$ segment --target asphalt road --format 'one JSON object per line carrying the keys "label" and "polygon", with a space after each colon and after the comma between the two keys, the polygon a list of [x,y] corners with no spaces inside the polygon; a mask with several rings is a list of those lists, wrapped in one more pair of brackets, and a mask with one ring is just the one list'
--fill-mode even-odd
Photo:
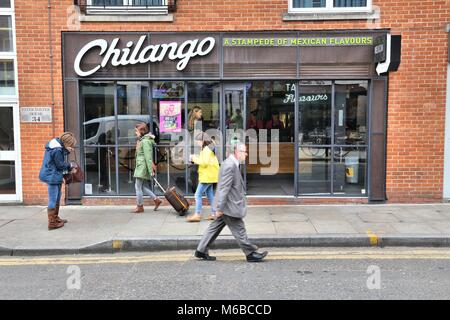
{"label": "asphalt road", "polygon": [[240,251],[234,250],[211,251],[219,259],[214,262],[200,261],[194,258],[191,251],[136,254],[130,254],[33,257],[0,257],[0,299],[189,299],[226,299],[370,299],[450,299],[450,249],[385,248],[359,249],[332,248],[322,249],[269,249],[269,256],[264,263],[247,263]]}

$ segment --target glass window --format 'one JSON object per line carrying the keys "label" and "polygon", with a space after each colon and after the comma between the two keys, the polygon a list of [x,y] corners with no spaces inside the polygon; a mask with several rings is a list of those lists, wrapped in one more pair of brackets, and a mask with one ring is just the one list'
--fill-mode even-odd
{"label": "glass window", "polygon": [[90,123],[85,125],[85,139],[89,139],[95,137],[96,133],[97,134],[100,124],[98,122],[96,123]]}
{"label": "glass window", "polygon": [[14,132],[13,113],[13,109],[9,107],[0,107],[0,151],[14,151]]}
{"label": "glass window", "polygon": [[0,8],[11,8],[11,1],[9,0],[0,0]]}
{"label": "glass window", "polygon": [[367,138],[367,94],[368,82],[366,81],[357,82],[353,81],[336,81],[335,86],[335,144],[340,145],[357,145],[366,144]]}
{"label": "glass window", "polygon": [[0,194],[16,194],[15,167],[15,162],[13,161],[0,161]]}
{"label": "glass window", "polygon": [[338,147],[334,148],[334,175],[333,188],[334,194],[351,195],[357,195],[362,196],[366,195],[365,179],[367,162],[366,159],[366,148],[356,148],[346,147],[347,148]]}
{"label": "glass window", "polygon": [[326,7],[326,0],[293,0],[293,8],[322,8]]}
{"label": "glass window", "polygon": [[91,0],[92,4],[92,5],[97,6],[123,6],[124,4],[124,0]]}
{"label": "glass window", "polygon": [[366,8],[371,5],[371,1],[365,0],[290,0],[292,5],[292,9],[299,11],[303,9],[313,9],[319,11],[330,10],[342,8]]}
{"label": "glass window", "polygon": [[331,148],[310,146],[300,147],[299,152],[299,167],[298,165],[299,173],[298,172],[299,180],[299,192],[301,195],[316,194],[331,194],[331,168],[332,164],[331,159]]}
{"label": "glass window", "polygon": [[155,156],[158,160],[157,167],[157,172],[158,180],[165,187],[171,185],[175,185],[180,191],[184,193],[186,189],[186,163],[188,158],[186,146],[185,142],[188,137],[184,137],[185,119],[185,99],[184,82],[158,82],[153,82],[152,93],[152,114],[153,118],[152,122],[158,126],[153,130],[159,132],[159,141]]}
{"label": "glass window", "polygon": [[12,39],[13,39],[12,27],[12,23],[11,16],[0,16],[0,51],[3,52],[9,52],[13,51]]}
{"label": "glass window", "polygon": [[[220,84],[217,82],[188,82],[188,117],[187,126],[191,136],[191,154],[198,154],[200,151],[200,147],[195,142],[195,137],[200,131],[207,132],[215,142],[216,147],[216,154],[220,160],[221,154],[222,154],[220,149],[222,137],[220,133]],[[194,193],[197,187],[198,181],[198,167],[195,164],[188,169],[188,191]]]}
{"label": "glass window", "polygon": [[135,159],[136,147],[118,147],[118,154],[119,168],[118,172],[119,178],[119,191],[121,195],[135,195],[135,180],[133,176],[135,167]]}
{"label": "glass window", "polygon": [[[299,116],[299,193],[330,193],[334,195],[341,195],[366,196],[366,147],[368,143],[367,130],[368,81],[340,80],[338,81],[302,81],[299,85],[299,105],[300,109]],[[334,127],[334,136],[330,135]],[[335,123],[331,126],[333,117]],[[332,91],[335,95],[332,100]]]}
{"label": "glass window", "polygon": [[146,123],[150,129],[150,117],[148,100],[149,92],[149,84],[146,82],[117,82],[117,103],[118,125],[118,145],[135,145],[136,143],[135,126],[140,123]]}
{"label": "glass window", "polygon": [[[116,134],[115,130],[116,122],[114,111],[115,87],[113,83],[97,82],[87,82],[82,84],[82,99],[84,106],[84,120],[83,124],[84,132],[84,146],[95,145],[114,145],[116,140]],[[97,127],[97,132],[92,131]]]}
{"label": "glass window", "polygon": [[195,118],[194,109],[201,110],[201,118],[203,131],[210,129],[219,129],[220,125],[220,110],[219,106],[220,100],[220,87],[218,82],[188,82],[188,130],[191,131],[194,129],[194,122]]}
{"label": "glass window", "polygon": [[334,7],[366,7],[367,5],[367,0],[334,0]]}
{"label": "glass window", "polygon": [[302,145],[308,144],[319,145],[327,145],[331,144],[331,134],[332,86],[330,81],[302,81],[299,86],[299,144]]}
{"label": "glass window", "polygon": [[0,95],[15,95],[15,81],[14,66],[14,62],[11,60],[0,60]]}
{"label": "glass window", "polygon": [[160,143],[164,144],[171,143],[175,143],[181,141],[183,138],[182,128],[185,128],[185,115],[184,110],[185,106],[184,82],[153,82],[152,94],[153,102],[153,123],[157,124],[160,137]]}
{"label": "glass window", "polygon": [[113,195],[117,194],[116,190],[116,172],[115,147],[87,147],[84,152],[85,166],[85,195]]}
{"label": "glass window", "polygon": [[163,0],[133,0],[132,4],[136,6],[160,6],[164,5],[163,2]]}

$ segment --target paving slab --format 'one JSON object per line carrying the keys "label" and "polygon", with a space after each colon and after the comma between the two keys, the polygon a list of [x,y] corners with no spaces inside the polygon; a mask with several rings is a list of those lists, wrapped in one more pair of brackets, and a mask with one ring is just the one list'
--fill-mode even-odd
{"label": "paving slab", "polygon": [[336,234],[353,234],[357,233],[350,223],[346,221],[324,220],[311,219],[311,222],[319,234],[323,233]]}
{"label": "paving slab", "polygon": [[15,220],[0,220],[0,228],[5,225]]}
{"label": "paving slab", "polygon": [[14,220],[25,219],[29,218],[38,213],[40,213],[45,212],[46,208],[47,207],[37,206],[0,206],[0,219],[5,220]]}
{"label": "paving slab", "polygon": [[391,224],[399,234],[434,234],[439,233],[439,231],[426,224],[420,223],[391,223]]}
{"label": "paving slab", "polygon": [[345,215],[334,212],[320,212],[312,211],[306,214],[306,215],[310,220],[321,221],[340,221],[345,222]]}
{"label": "paving slab", "polygon": [[189,222],[177,223],[167,222],[165,223],[164,223],[160,230],[159,229],[158,235],[167,235],[171,236],[182,235],[187,235],[191,236],[193,235],[197,235],[198,225],[198,223],[187,223]]}
{"label": "paving slab", "polygon": [[377,235],[382,234],[393,234],[397,233],[397,230],[389,223],[353,223],[352,226],[358,233],[368,233],[369,231]]}
{"label": "paving slab", "polygon": [[270,218],[272,222],[302,222],[307,221],[310,219],[309,218],[306,214],[302,213],[289,213],[284,212],[280,213],[275,213],[271,214]]}
{"label": "paving slab", "polygon": [[318,232],[310,222],[275,222],[274,224],[277,236],[278,235],[296,235],[315,234]]}
{"label": "paving slab", "polygon": [[428,223],[429,226],[438,231],[444,233],[450,234],[450,221],[443,222],[441,221],[432,221]]}
{"label": "paving slab", "polygon": [[252,234],[261,235],[266,235],[275,234],[276,230],[274,224],[270,222],[270,223],[261,222],[257,222],[255,223],[248,223],[246,224],[246,228],[248,235],[254,235]]}
{"label": "paving slab", "polygon": [[359,213],[358,215],[364,223],[365,222],[369,223],[371,222],[386,223],[395,222],[399,222],[399,219],[394,215],[389,213],[385,213],[376,212],[372,213]]}

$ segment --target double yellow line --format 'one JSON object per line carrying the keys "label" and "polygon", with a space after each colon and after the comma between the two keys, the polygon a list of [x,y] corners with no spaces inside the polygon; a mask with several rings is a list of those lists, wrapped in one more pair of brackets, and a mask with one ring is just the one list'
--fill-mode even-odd
{"label": "double yellow line", "polygon": [[[278,260],[386,260],[409,259],[450,259],[450,249],[386,249],[374,248],[372,249],[351,250],[335,249],[300,250],[290,251],[271,251],[265,260],[271,261]],[[154,254],[135,256],[126,255],[98,256],[47,257],[43,258],[26,257],[22,258],[13,257],[0,259],[0,266],[20,266],[43,265],[76,265],[99,264],[130,264],[160,262],[186,262],[190,260],[197,260],[193,256],[192,252],[186,253],[175,252],[168,254]],[[216,254],[218,261],[245,261],[244,255],[238,251],[231,252],[221,252]]]}

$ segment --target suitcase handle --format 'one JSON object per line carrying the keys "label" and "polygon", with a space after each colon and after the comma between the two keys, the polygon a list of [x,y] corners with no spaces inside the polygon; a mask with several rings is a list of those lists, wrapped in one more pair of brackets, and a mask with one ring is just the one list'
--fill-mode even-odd
{"label": "suitcase handle", "polygon": [[155,183],[163,192],[164,194],[166,191],[161,185],[156,178],[156,176],[153,176],[153,179]]}

